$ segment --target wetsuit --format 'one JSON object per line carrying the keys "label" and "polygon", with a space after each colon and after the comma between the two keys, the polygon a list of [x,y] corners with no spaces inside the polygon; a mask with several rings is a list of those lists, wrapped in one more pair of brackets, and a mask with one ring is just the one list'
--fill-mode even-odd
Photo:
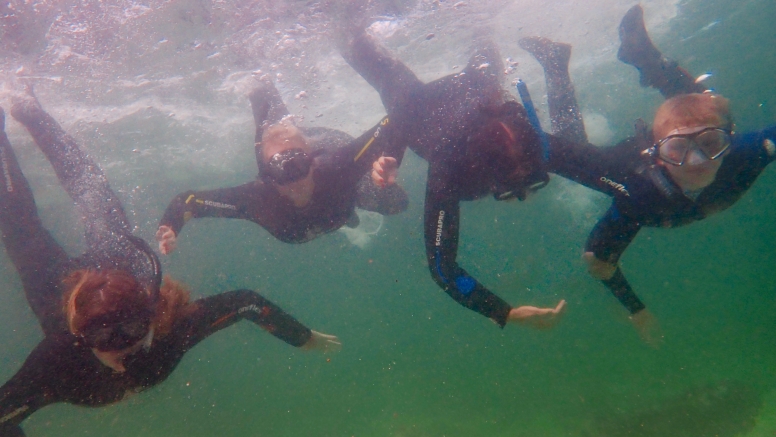
{"label": "wetsuit", "polygon": [[[662,167],[646,160],[640,153],[654,144],[651,132],[640,119],[636,124],[636,135],[612,147],[600,148],[587,144],[587,138],[568,70],[568,56],[551,60],[539,59],[544,69],[548,92],[550,117],[553,132],[578,144],[551,141],[548,170],[613,197],[613,204],[596,225],[588,238],[585,249],[598,259],[615,265],[641,227],[676,227],[702,219],[735,203],[774,158],[776,126],[761,131],[735,135],[712,184],[698,193],[685,194]],[[620,60],[640,70],[642,85],[656,88],[667,98],[682,94],[704,92],[705,88],[675,62],[667,59],[653,46],[644,27],[641,7],[637,5],[630,9],[621,22],[619,31],[622,44],[617,56]],[[602,282],[632,315],[646,307],[633,291],[618,265],[613,276]]]}
{"label": "wetsuit", "polygon": [[[422,83],[407,67],[364,34],[357,34],[343,52],[345,60],[378,91],[392,124],[387,128],[393,133],[391,140],[408,147],[429,163],[424,215],[424,232],[428,267],[435,282],[458,303],[491,319],[503,328],[512,307],[467,273],[456,261],[458,248],[460,201],[477,199],[492,193],[498,184],[495,173],[514,170],[497,168],[485,152],[485,145],[476,140],[479,127],[489,119],[487,108],[498,105],[502,98],[500,82],[503,70],[497,50],[490,44],[485,44],[471,59],[463,71],[426,84]],[[518,141],[526,147],[539,147],[538,136],[522,116],[520,129],[514,132]],[[526,180],[540,180],[546,176],[540,165],[533,168],[535,172]]]}
{"label": "wetsuit", "polygon": [[[315,186],[310,203],[302,208],[294,206],[293,202],[280,194],[274,186],[260,178],[240,186],[206,191],[187,191],[176,196],[169,204],[159,224],[169,226],[178,236],[186,221],[192,218],[213,217],[245,219],[264,227],[276,238],[287,243],[304,243],[326,233],[335,231],[347,223],[355,227],[357,218],[354,208],[358,207],[386,215],[405,211],[409,201],[404,190],[394,185],[381,190],[372,183],[370,173],[372,162],[388,151],[386,145],[391,144],[383,138],[386,125],[391,123],[385,118],[356,140],[344,132],[325,128],[301,129],[316,156],[312,169]],[[256,126],[256,156],[258,166],[262,166],[261,140],[264,127],[279,121],[289,113],[275,88],[269,84],[258,94],[251,94],[251,100]]]}
{"label": "wetsuit", "polygon": [[311,331],[255,292],[239,290],[197,300],[188,307],[185,316],[176,321],[170,333],[154,340],[151,347],[124,358],[125,372],[117,373],[100,362],[90,349],[68,331],[62,309],[63,277],[75,269],[125,268],[141,281],[157,287],[160,272],[153,253],[144,242],[130,234],[123,208],[100,170],[50,116],[37,106],[14,107],[13,116],[26,126],[53,166],[62,184],[84,217],[88,248],[86,254],[71,259],[41,223],[30,187],[21,170],[4,130],[4,113],[0,107],[0,162],[3,174],[0,180],[0,227],[5,248],[20,276],[26,297],[44,332],[44,338],[35,348],[15,375],[0,388],[0,437],[24,435],[19,425],[25,418],[44,406],[59,402],[90,406],[98,406],[120,401],[130,394],[139,392],[166,379],[187,351],[209,335],[244,318],[252,321],[287,343],[300,347],[311,337]]}
{"label": "wetsuit", "polygon": [[[602,149],[592,146],[557,147],[551,145],[550,166],[551,171],[613,197],[613,203],[591,232],[584,249],[592,253],[600,260],[615,264],[642,227],[676,227],[691,223],[728,208],[742,196],[768,164],[776,158],[776,125],[760,131],[734,135],[729,149],[712,183],[694,196],[685,194],[661,166],[645,162],[638,152],[651,144],[650,140],[642,141],[637,137],[631,138],[611,148]],[[618,266],[613,277],[603,282],[632,314],[646,308],[633,291]]]}

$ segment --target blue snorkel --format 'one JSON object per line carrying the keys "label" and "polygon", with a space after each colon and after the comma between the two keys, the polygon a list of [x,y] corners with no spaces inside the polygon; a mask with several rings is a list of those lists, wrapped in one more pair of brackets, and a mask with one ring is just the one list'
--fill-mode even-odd
{"label": "blue snorkel", "polygon": [[516,83],[516,87],[522,101],[523,105],[526,110],[529,121],[532,126],[537,132],[539,136],[543,153],[543,159],[545,163],[549,161],[549,145],[547,136],[542,128],[526,84],[519,78]]}

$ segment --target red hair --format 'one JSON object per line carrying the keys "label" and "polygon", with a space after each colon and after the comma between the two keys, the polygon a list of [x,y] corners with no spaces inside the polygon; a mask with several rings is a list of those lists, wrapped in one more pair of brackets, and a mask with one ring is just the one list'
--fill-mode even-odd
{"label": "red hair", "polygon": [[117,270],[100,271],[81,269],[70,274],[62,281],[68,288],[63,297],[63,308],[70,333],[79,336],[92,320],[105,315],[114,313],[122,317],[142,317],[150,314],[156,335],[163,336],[170,332],[175,321],[187,308],[190,296],[188,290],[178,282],[166,277],[161,287],[159,297],[155,303],[150,290],[141,289],[136,279],[126,272]]}
{"label": "red hair", "polygon": [[486,164],[488,168],[497,172],[498,176],[520,180],[526,177],[542,166],[541,148],[538,134],[529,122],[524,108],[512,100],[496,106],[487,107],[482,109],[488,118],[483,124],[479,125],[471,140],[476,145],[474,150],[469,151],[479,154]]}
{"label": "red hair", "polygon": [[711,93],[694,93],[675,96],[665,101],[657,110],[653,125],[653,132],[657,140],[677,128],[707,125],[721,127],[730,127],[733,123],[728,100],[722,96]]}

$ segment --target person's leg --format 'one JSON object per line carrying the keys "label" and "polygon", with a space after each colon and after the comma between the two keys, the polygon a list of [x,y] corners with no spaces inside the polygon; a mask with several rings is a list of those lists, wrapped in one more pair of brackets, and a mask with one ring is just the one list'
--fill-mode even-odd
{"label": "person's leg", "polygon": [[342,49],[342,56],[379,94],[385,109],[389,116],[394,115],[396,110],[408,97],[414,90],[420,87],[422,83],[409,68],[376,43],[373,38],[362,31],[355,32]]}
{"label": "person's leg", "polygon": [[639,4],[629,9],[620,23],[619,32],[621,43],[617,56],[619,60],[638,69],[640,73],[640,82],[643,87],[652,87],[658,89],[664,97],[669,98],[679,94],[701,93],[707,90],[704,86],[695,82],[694,78],[674,61],[665,58],[652,42],[646,30],[643,19],[643,10]]}
{"label": "person's leg", "polygon": [[251,104],[255,125],[255,153],[258,167],[261,168],[262,154],[261,143],[264,129],[268,126],[280,121],[290,113],[282,100],[282,99],[276,87],[271,82],[265,81],[261,81],[259,85],[248,95]]}
{"label": "person's leg", "polygon": [[574,87],[571,81],[568,68],[571,51],[571,46],[567,44],[554,42],[546,38],[538,37],[528,37],[520,40],[519,45],[533,55],[544,69],[547,88],[548,102],[552,131],[556,135],[574,142],[587,143],[587,137],[583,120],[576,100]]}
{"label": "person's leg", "polygon": [[131,233],[131,229],[123,208],[117,195],[112,191],[104,174],[97,164],[80,148],[75,139],[66,133],[53,117],[44,111],[29,88],[26,96],[15,96],[11,112],[14,118],[25,126],[51,164],[62,186],[75,203],[84,218],[84,224],[86,231],[87,244],[92,247],[106,241],[113,241],[117,233]]}
{"label": "person's leg", "polygon": [[4,131],[5,113],[0,107],[0,165],[2,169],[2,178],[0,178],[0,229],[5,250],[19,274],[28,303],[40,322],[44,332],[49,333],[63,320],[61,313],[61,297],[55,283],[51,282],[52,267],[68,258],[66,253],[43,226],[38,214],[33,194],[27,181],[22,172],[10,143]]}

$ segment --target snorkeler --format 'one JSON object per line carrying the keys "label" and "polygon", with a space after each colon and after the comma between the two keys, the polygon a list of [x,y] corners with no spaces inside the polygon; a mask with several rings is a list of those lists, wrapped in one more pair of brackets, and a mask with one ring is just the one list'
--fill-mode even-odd
{"label": "snorkeler", "polygon": [[189,293],[182,285],[166,277],[163,283],[158,259],[144,240],[134,236],[120,201],[97,165],[41,106],[29,90],[29,96],[15,98],[11,112],[14,118],[25,126],[53,167],[62,186],[74,202],[84,221],[87,251],[79,257],[70,257],[43,226],[29,185],[21,170],[5,131],[5,113],[0,107],[0,155],[3,173],[0,184],[0,228],[5,248],[19,275],[29,304],[41,325],[44,337],[27,358],[17,373],[0,388],[0,437],[25,435],[19,425],[34,412],[48,405],[61,402],[93,407],[111,404],[162,382],[171,374],[186,352],[210,335],[243,319],[249,320],[290,345],[305,349],[336,350],[340,345],[336,337],[312,331],[254,291],[237,290],[189,302]]}
{"label": "snorkeler", "polygon": [[[660,341],[656,320],[632,289],[618,264],[619,259],[642,227],[677,227],[699,220],[729,207],[743,195],[767,165],[776,158],[776,126],[745,134],[735,133],[727,98],[708,92],[675,62],[665,59],[652,43],[644,26],[642,9],[638,5],[631,8],[622,20],[619,30],[622,44],[618,52],[619,59],[640,69],[642,85],[655,87],[668,99],[657,110],[651,131],[642,121],[637,122],[637,135],[609,148],[579,145],[571,147],[551,147],[549,171],[614,197],[612,205],[595,226],[586,243],[584,256],[591,274],[601,280],[630,313],[632,322],[644,340],[653,344]],[[579,114],[568,72],[570,46],[541,38],[527,38],[520,42],[543,66],[547,82],[552,130],[561,136],[568,135],[577,141],[586,139],[581,117],[569,117],[570,111]]]}
{"label": "snorkeler", "polygon": [[[514,101],[505,100],[499,79],[503,70],[497,50],[490,44],[485,44],[471,57],[464,71],[424,84],[403,64],[374,42],[365,32],[357,30],[344,45],[343,57],[379,93],[391,123],[387,129],[391,134],[389,140],[402,147],[396,158],[400,161],[406,145],[429,163],[425,207],[424,231],[428,266],[433,279],[447,294],[460,304],[489,318],[503,328],[508,323],[523,323],[535,326],[550,325],[556,321],[566,305],[562,299],[554,308],[538,308],[530,306],[513,307],[488,289],[457,264],[460,201],[478,199],[491,194],[498,200],[521,199],[547,183],[548,177],[543,165],[539,136],[527,120],[525,109]],[[385,183],[386,171],[393,169],[382,159],[375,163],[373,176],[378,183]]]}
{"label": "snorkeler", "polygon": [[373,162],[385,152],[384,127],[390,123],[387,117],[356,140],[344,132],[325,128],[299,129],[288,120],[288,111],[277,90],[270,82],[263,83],[249,95],[256,127],[255,149],[259,175],[258,179],[236,187],[197,192],[189,191],[179,194],[169,204],[160,222],[157,236],[161,253],[168,254],[175,250],[177,239],[186,221],[192,218],[215,217],[250,220],[266,229],[276,238],[287,243],[304,243],[346,225],[354,228],[358,223],[355,207],[386,215],[402,213],[408,206],[408,197],[402,188],[394,184],[381,189],[371,182],[370,171]]}

